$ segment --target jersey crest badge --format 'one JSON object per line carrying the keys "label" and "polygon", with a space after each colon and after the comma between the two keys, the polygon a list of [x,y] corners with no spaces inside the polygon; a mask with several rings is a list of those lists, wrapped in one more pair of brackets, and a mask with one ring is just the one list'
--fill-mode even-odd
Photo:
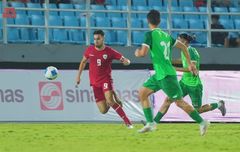
{"label": "jersey crest badge", "polygon": [[103,60],[104,58],[106,60],[108,56],[106,55],[108,54],[104,54],[103,56]]}

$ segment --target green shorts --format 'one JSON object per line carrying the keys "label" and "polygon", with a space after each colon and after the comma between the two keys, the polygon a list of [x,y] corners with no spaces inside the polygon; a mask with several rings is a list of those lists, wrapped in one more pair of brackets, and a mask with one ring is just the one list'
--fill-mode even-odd
{"label": "green shorts", "polygon": [[182,99],[182,92],[181,88],[177,79],[177,76],[171,75],[166,76],[165,78],[161,80],[157,80],[155,77],[155,75],[152,75],[143,85],[143,86],[152,90],[155,92],[160,91],[158,90],[163,90],[166,95],[167,95],[169,99],[173,101],[176,100]]}
{"label": "green shorts", "polygon": [[181,87],[183,93],[183,97],[187,96],[188,94],[191,99],[193,107],[196,109],[200,108],[202,105],[202,88],[203,90],[202,84],[200,84],[196,86],[189,86],[185,84],[181,81],[179,83]]}

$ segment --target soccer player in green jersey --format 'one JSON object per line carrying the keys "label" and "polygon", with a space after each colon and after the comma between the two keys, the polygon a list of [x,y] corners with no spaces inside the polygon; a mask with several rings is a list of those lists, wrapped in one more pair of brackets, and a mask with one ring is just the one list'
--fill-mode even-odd
{"label": "soccer player in green jersey", "polygon": [[[202,106],[202,85],[200,77],[198,75],[196,76],[191,73],[190,72],[187,67],[188,67],[188,65],[185,57],[182,52],[181,56],[182,60],[180,60],[180,63],[178,60],[174,63],[178,63],[182,64],[184,66],[181,68],[176,66],[176,70],[179,71],[184,72],[182,77],[179,83],[183,93],[184,98],[187,94],[191,98],[192,104],[195,109],[200,113],[211,111],[218,108],[221,112],[222,116],[225,116],[226,112],[225,101],[221,100],[217,103],[206,104]],[[193,63],[196,65],[198,72],[200,68],[200,57],[198,52],[195,48],[190,46],[189,44],[194,38],[190,35],[186,33],[183,33],[179,34],[178,39],[180,41],[188,47],[188,51],[190,55],[191,61]],[[159,122],[160,120],[161,119],[157,119],[154,121]],[[158,111],[161,112],[161,109]]]}
{"label": "soccer player in green jersey", "polygon": [[[156,129],[156,124],[153,119],[152,108],[151,110],[150,103],[148,97],[155,92],[162,89],[167,96],[163,104],[169,105],[174,102],[175,102],[177,106],[184,110],[193,120],[200,124],[200,134],[203,135],[205,134],[208,127],[209,123],[208,121],[202,119],[202,118],[199,114],[193,107],[183,100],[182,95],[182,91],[178,82],[175,69],[172,65],[171,60],[171,55],[172,47],[176,47],[180,49],[184,54],[186,58],[188,64],[188,68],[192,73],[197,75],[197,70],[194,64],[190,62],[190,57],[186,46],[178,40],[174,40],[171,36],[161,30],[161,29],[157,28],[160,23],[160,13],[156,10],[151,10],[147,15],[148,24],[151,31],[145,33],[145,38],[141,48],[136,49],[135,54],[136,57],[141,57],[146,56],[148,52],[150,52],[151,58],[155,72],[155,74],[148,79],[143,85],[143,86],[139,91],[139,96],[143,109],[144,114],[147,121],[147,124],[141,129],[138,131],[141,133],[152,131]],[[161,117],[159,114],[155,117]]]}

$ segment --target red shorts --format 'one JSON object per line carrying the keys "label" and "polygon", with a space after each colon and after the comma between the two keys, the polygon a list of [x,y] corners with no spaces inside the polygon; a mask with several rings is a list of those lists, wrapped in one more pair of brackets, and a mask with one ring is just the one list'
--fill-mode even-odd
{"label": "red shorts", "polygon": [[113,90],[112,82],[106,82],[98,85],[94,85],[92,86],[96,102],[103,101],[101,100],[105,100],[105,96],[104,94],[106,91]]}

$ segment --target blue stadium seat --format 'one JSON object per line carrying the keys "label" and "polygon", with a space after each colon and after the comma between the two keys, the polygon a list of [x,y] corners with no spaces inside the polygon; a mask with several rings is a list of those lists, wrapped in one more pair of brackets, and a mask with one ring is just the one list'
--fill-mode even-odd
{"label": "blue stadium seat", "polygon": [[79,25],[79,23],[76,17],[64,16],[64,25],[67,26],[71,26],[78,27]]}
{"label": "blue stadium seat", "polygon": [[[55,3],[49,3],[49,5],[48,5],[50,9],[57,9],[57,7]],[[58,15],[58,11],[49,11],[49,15]],[[46,4],[44,2],[43,7],[44,9],[46,5]]]}
{"label": "blue stadium seat", "polygon": [[44,16],[38,15],[31,15],[31,21],[32,25],[43,25],[45,24],[44,20],[45,21],[43,17]]}
{"label": "blue stadium seat", "polygon": [[62,20],[59,16],[54,16],[50,15],[49,18],[49,26],[62,26],[63,25]]}
{"label": "blue stadium seat", "polygon": [[192,7],[186,6],[187,7],[183,7],[183,11],[186,12],[197,12],[198,11],[196,7]]}
{"label": "blue stadium seat", "polygon": [[[91,5],[91,8],[89,9],[96,10],[106,10],[106,8],[102,5]],[[92,15],[95,17],[106,17],[106,13],[96,12],[92,12]]]}
{"label": "blue stadium seat", "polygon": [[69,37],[70,39],[73,43],[84,44],[86,40],[85,39],[85,31],[79,30],[75,30],[71,29],[73,30],[69,30]]}
{"label": "blue stadium seat", "polygon": [[[29,8],[41,8],[41,7],[40,3],[26,3],[28,9]],[[28,15],[42,15],[43,13],[43,11],[36,11],[28,10]]]}
{"label": "blue stadium seat", "polygon": [[71,41],[68,39],[68,34],[66,30],[64,29],[53,29],[53,37],[52,38],[54,39],[50,39],[50,41],[60,43],[67,43]]}
{"label": "blue stadium seat", "polygon": [[108,45],[112,45],[115,41],[116,43],[116,36],[114,34],[116,33],[113,32],[104,30],[105,36],[105,43]]}
{"label": "blue stadium seat", "polygon": [[214,7],[213,10],[215,12],[228,12],[228,11],[227,7]]}
{"label": "blue stadium seat", "polygon": [[111,5],[106,5],[106,9],[109,10],[120,10],[121,8],[119,6]]}
{"label": "blue stadium seat", "polygon": [[97,17],[96,20],[96,27],[110,27],[110,22],[109,18],[105,18]]}
{"label": "blue stadium seat", "polygon": [[234,7],[230,7],[229,10],[229,12],[240,12],[240,8]]}
{"label": "blue stadium seat", "polygon": [[90,9],[95,10],[105,10],[106,8],[102,5],[92,5],[91,4]]}
{"label": "blue stadium seat", "polygon": [[227,19],[221,19],[219,20],[222,25],[223,25],[225,29],[234,29],[234,27],[233,20]]}
{"label": "blue stadium seat", "polygon": [[172,6],[171,9],[172,12],[181,12],[182,11],[182,7]]}
{"label": "blue stadium seat", "polygon": [[142,23],[141,19],[136,18],[132,18],[131,21],[131,27],[134,28],[142,28]]}
{"label": "blue stadium seat", "polygon": [[[15,8],[25,8],[25,7],[24,3],[16,2],[11,2],[11,6]],[[26,11],[24,10],[16,10],[16,14],[26,14]]]}
{"label": "blue stadium seat", "polygon": [[117,0],[118,7],[119,6],[126,6],[128,4],[128,0]]}
{"label": "blue stadium seat", "polygon": [[127,44],[127,40],[128,36],[127,31],[122,31],[118,30],[116,31],[117,37],[117,41],[119,45],[126,45]]}
{"label": "blue stadium seat", "polygon": [[3,39],[3,33],[1,27],[0,30],[0,43]]}
{"label": "blue stadium seat", "polygon": [[240,19],[237,19],[233,22],[235,22],[235,27],[236,29],[240,29]]}
{"label": "blue stadium seat", "polygon": [[110,19],[112,20],[112,27],[115,27],[118,28],[116,27],[121,28],[126,28],[127,26],[127,24],[126,19],[120,18],[114,18]]}
{"label": "blue stadium seat", "polygon": [[[59,9],[73,9],[73,4],[68,4],[60,3],[59,5]],[[60,11],[60,16],[75,16],[74,12],[72,11]]]}
{"label": "blue stadium seat", "polygon": [[15,24],[15,22],[13,18],[7,18],[7,24]]}
{"label": "blue stadium seat", "polygon": [[[0,23],[3,23],[2,22],[2,14],[0,14]],[[1,24],[0,25],[0,29],[2,29],[3,25]]]}
{"label": "blue stadium seat", "polygon": [[208,15],[199,15],[200,19],[203,20],[208,20]]}
{"label": "blue stadium seat", "polygon": [[0,0],[0,13],[4,12],[2,10],[2,2]]}
{"label": "blue stadium seat", "polygon": [[74,8],[78,10],[85,10],[86,9],[86,5],[76,4],[74,4]]}
{"label": "blue stadium seat", "polygon": [[207,43],[207,38],[208,40],[207,35],[207,33],[205,32],[197,32],[195,33],[196,37],[196,42],[200,43],[202,45],[206,45]]}
{"label": "blue stadium seat", "polygon": [[229,19],[231,17],[228,15],[220,15],[220,19]]}
{"label": "blue stadium seat", "polygon": [[167,20],[168,19],[168,15],[169,14],[165,13],[160,15],[161,19],[163,19]]}
{"label": "blue stadium seat", "polygon": [[172,14],[172,20],[176,20],[180,19],[183,20],[183,18],[184,18],[182,14]]}
{"label": "blue stadium seat", "polygon": [[239,33],[237,32],[229,32],[228,38],[238,38],[239,37]]}
{"label": "blue stadium seat", "polygon": [[7,38],[8,42],[12,43],[13,41],[13,43],[19,41],[20,39],[19,32],[17,28],[7,28]]}
{"label": "blue stadium seat", "polygon": [[[122,13],[119,13],[109,12],[107,13],[108,17],[121,17],[122,15]],[[110,5],[106,6],[106,9],[109,10],[117,10],[121,9],[117,6],[113,5]]]}
{"label": "blue stadium seat", "polygon": [[141,45],[142,44],[144,40],[144,36],[145,32],[141,31],[132,31],[132,44],[135,45]]}
{"label": "blue stadium seat", "polygon": [[201,20],[197,20],[193,19],[191,20],[189,20],[189,28],[192,29],[204,29],[204,26],[202,21]]}
{"label": "blue stadium seat", "polygon": [[28,28],[21,28],[19,29],[21,42],[31,42],[29,41],[33,39],[31,39],[31,34],[30,33],[32,29]]}
{"label": "blue stadium seat", "polygon": [[147,5],[146,0],[132,0],[132,6],[146,6]]}
{"label": "blue stadium seat", "polygon": [[173,32],[170,34],[172,38],[177,39],[179,32]]}
{"label": "blue stadium seat", "polygon": [[[162,13],[163,12],[167,12],[167,7],[157,6],[152,6],[153,9],[158,10]],[[161,15],[162,15],[162,14],[161,13]]]}
{"label": "blue stadium seat", "polygon": [[136,10],[141,11],[147,11],[151,10],[152,7],[144,6],[136,6]]}
{"label": "blue stadium seat", "polygon": [[[37,31],[37,41],[40,42],[44,42],[45,36],[45,30],[43,29],[38,28]],[[52,36],[52,32],[49,31],[49,37]]]}
{"label": "blue stadium seat", "polygon": [[151,6],[157,6],[162,7],[163,5],[162,1],[160,0],[148,0],[148,6],[149,6],[153,7]]}
{"label": "blue stadium seat", "polygon": [[198,8],[199,12],[207,12],[207,7],[200,7]]}
{"label": "blue stadium seat", "polygon": [[163,29],[167,29],[167,21],[164,19],[162,19],[160,23],[160,28]]}
{"label": "blue stadium seat", "polygon": [[194,7],[193,2],[192,0],[179,0],[179,6],[182,7],[189,6],[190,7]]}
{"label": "blue stadium seat", "polygon": [[197,15],[191,14],[186,14],[184,15],[185,19],[185,20],[194,19],[196,20],[199,19],[199,15],[195,14]]}
{"label": "blue stadium seat", "polygon": [[230,7],[229,10],[229,12],[234,13],[238,13],[238,15],[231,15],[231,19],[240,19],[240,8],[234,7]]}
{"label": "blue stadium seat", "polygon": [[148,28],[148,24],[147,19],[142,19],[142,22],[143,28]]}
{"label": "blue stadium seat", "polygon": [[17,14],[15,20],[15,24],[20,25],[29,25],[29,21],[28,17],[24,14]]}
{"label": "blue stadium seat", "polygon": [[173,25],[172,23],[173,27],[174,28],[187,29],[188,29],[188,22],[184,20],[180,19],[176,19],[174,20],[173,21]]}
{"label": "blue stadium seat", "polygon": [[20,8],[24,8],[25,6],[25,4],[20,2],[11,2],[11,6],[15,8],[18,8],[16,7]]}
{"label": "blue stadium seat", "polygon": [[[81,17],[80,20],[80,26],[82,27],[86,27],[86,17]],[[95,23],[91,24],[91,26],[95,25],[93,24]]]}
{"label": "blue stadium seat", "polygon": [[105,4],[106,2],[106,5],[115,5],[116,6],[117,5],[117,1],[115,0],[106,0]]}
{"label": "blue stadium seat", "polygon": [[[179,6],[178,3],[178,1],[176,0],[172,0],[171,6],[176,6],[174,7]],[[168,6],[168,0],[163,0],[163,2],[164,6]]]}

